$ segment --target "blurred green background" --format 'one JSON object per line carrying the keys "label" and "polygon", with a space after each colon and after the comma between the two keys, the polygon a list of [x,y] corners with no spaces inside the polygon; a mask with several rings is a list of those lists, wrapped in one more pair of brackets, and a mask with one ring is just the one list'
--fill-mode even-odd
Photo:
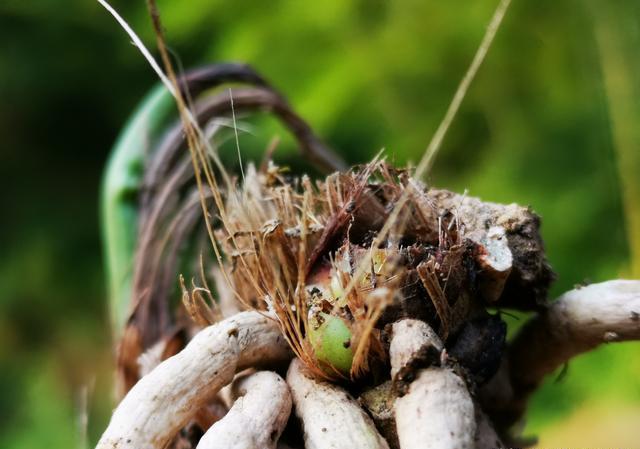
{"label": "blurred green background", "polygon": [[[110,147],[131,110],[157,80],[147,64],[108,13],[92,0],[1,0],[0,7],[0,175],[5,187],[1,192],[0,273],[0,448],[63,448],[92,446],[107,423],[111,406],[112,357],[99,234],[98,197],[100,178]],[[619,277],[640,277],[640,7],[639,1],[516,0],[448,135],[428,180],[434,184],[496,201],[528,204],[541,214],[548,255],[559,277],[553,291],[555,295],[586,279],[594,282]],[[399,163],[419,160],[479,43],[497,1],[327,0],[322,2],[237,0],[162,0],[160,6],[171,47],[185,66],[224,60],[249,61],[286,94],[303,117],[350,162],[365,161],[383,147],[390,159]],[[541,446],[611,446],[640,447],[636,431],[640,418],[640,345],[627,343],[605,347],[574,360],[561,382],[551,378],[534,398],[526,434],[542,433]],[[152,48],[154,42],[143,1],[112,2]],[[247,158],[257,157],[274,133],[283,132],[264,119],[240,141]],[[277,154],[286,159],[294,153],[286,139]],[[83,430],[81,410],[88,410],[88,436]]]}

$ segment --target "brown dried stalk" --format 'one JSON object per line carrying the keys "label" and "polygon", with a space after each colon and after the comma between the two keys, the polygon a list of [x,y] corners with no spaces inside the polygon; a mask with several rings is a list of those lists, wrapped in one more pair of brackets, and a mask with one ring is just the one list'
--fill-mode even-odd
{"label": "brown dried stalk", "polygon": [[[202,213],[199,202],[199,192],[193,187],[194,176],[187,150],[185,136],[181,124],[176,124],[150,158],[141,190],[138,247],[134,269],[134,282],[132,312],[121,343],[127,347],[120,350],[119,363],[123,391],[127,390],[138,380],[137,357],[172,327],[168,304],[178,267],[180,251],[193,236],[202,222]],[[185,95],[194,101],[195,121],[205,129],[208,123],[233,113],[268,111],[280,118],[298,140],[301,149],[321,170],[344,168],[344,163],[314,135],[309,127],[290,107],[285,99],[248,66],[239,64],[224,64],[205,67],[189,72],[179,80]],[[222,94],[199,97],[204,92],[228,82],[242,82],[260,86],[252,89],[234,89]],[[212,203],[212,196],[207,194],[207,202]]]}

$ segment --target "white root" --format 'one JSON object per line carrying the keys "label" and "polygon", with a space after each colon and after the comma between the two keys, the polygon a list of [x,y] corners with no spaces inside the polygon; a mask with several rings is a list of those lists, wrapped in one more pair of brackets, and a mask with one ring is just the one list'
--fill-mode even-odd
{"label": "white root", "polygon": [[388,449],[388,445],[379,434],[370,418],[350,395],[340,387],[326,382],[315,380],[305,370],[302,363],[297,359],[293,359],[287,374],[287,382],[290,386],[297,416],[302,420],[305,444],[306,449],[348,449],[352,448],[365,449]]}
{"label": "white root", "polygon": [[225,417],[216,423],[206,432],[197,445],[197,449],[275,449],[278,440],[288,420],[292,404],[291,394],[287,385],[281,377],[273,372],[261,371],[244,378],[233,384],[233,390],[239,397]]}
{"label": "white root", "polygon": [[474,447],[474,438],[476,431],[476,425],[474,417],[474,406],[467,388],[462,379],[447,368],[432,367],[420,371],[417,378],[412,382],[406,395],[396,400],[395,405],[397,431],[401,449],[424,449],[428,448],[451,449],[470,449]]}
{"label": "white root", "polygon": [[[463,380],[450,369],[438,367],[430,367],[418,371],[415,379],[410,385],[406,394],[395,401],[395,413],[397,434],[402,449],[434,448],[445,449],[472,449],[475,445],[474,439],[476,432],[476,428],[474,404]],[[390,352],[392,371],[397,373],[406,365],[407,361],[419,355],[424,347],[442,348],[442,344],[433,330],[425,331],[429,326],[425,323],[419,324],[414,320],[402,320],[393,324]]]}
{"label": "white root", "polygon": [[204,329],[178,354],[164,361],[134,386],[116,409],[108,426],[95,449],[148,449],[163,448],[192,417],[215,396],[219,389],[232,380],[235,372],[250,366],[287,361],[291,356],[291,352],[275,321],[257,312],[244,312]]}
{"label": "white root", "polygon": [[640,339],[640,281],[624,280],[615,280],[577,288],[564,294],[543,313],[534,318],[525,325],[512,344],[510,351],[510,366],[512,378],[515,375],[524,380],[535,381],[561,365],[571,357],[594,348],[603,343]]}
{"label": "white root", "polygon": [[415,358],[430,347],[439,353],[443,350],[443,345],[440,339],[432,328],[423,321],[414,319],[403,319],[396,322],[392,325],[392,338],[389,351],[391,366],[391,376],[393,380],[399,372],[411,364]]}
{"label": "white root", "polygon": [[574,289],[564,294],[546,310],[525,324],[509,348],[509,361],[510,377],[514,391],[515,403],[511,405],[516,418],[523,412],[528,396],[540,383],[545,375],[550,373],[576,355],[593,349],[603,343],[640,339],[640,281],[630,280],[615,280]]}
{"label": "white root", "polygon": [[232,382],[220,389],[216,397],[229,409],[232,407],[237,397],[234,392],[233,386],[239,384],[241,380],[256,372],[256,370],[252,368],[248,368],[244,370],[236,373]]}

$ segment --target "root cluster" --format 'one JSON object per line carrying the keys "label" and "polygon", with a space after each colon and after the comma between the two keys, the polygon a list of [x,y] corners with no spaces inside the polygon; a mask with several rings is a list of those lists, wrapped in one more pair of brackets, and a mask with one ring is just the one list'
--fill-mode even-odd
{"label": "root cluster", "polygon": [[[579,353],[611,340],[612,333],[620,340],[640,339],[640,329],[636,310],[640,310],[640,281],[611,281],[574,290],[564,295],[520,333],[511,349],[516,350],[542,321],[556,320],[563,332],[548,332],[555,345],[545,350],[542,362],[530,359],[529,366],[538,370],[525,379],[519,370],[522,357],[506,355],[505,361],[513,370],[508,377],[496,375],[491,382],[507,379],[502,391],[511,391],[513,396],[504,403],[473,383],[464,367],[448,357],[442,343],[428,324],[421,320],[401,319],[392,325],[389,353],[391,360],[391,380],[361,392],[359,401],[353,397],[363,386],[340,385],[319,379],[296,358],[283,338],[276,319],[256,312],[243,312],[204,329],[178,354],[162,362],[132,388],[117,408],[96,448],[162,448],[169,444],[179,448],[191,443],[200,448],[275,448],[281,436],[286,439],[286,447],[331,448],[361,447],[366,448],[484,448],[513,446],[512,435],[496,425],[492,417],[502,418],[507,410],[519,417],[520,407],[527,397],[519,394],[522,383],[541,380],[537,376]],[[230,383],[232,406],[206,428],[196,431],[207,411],[221,405],[220,388]],[[250,375],[241,375],[234,380],[234,373],[253,366]],[[266,366],[281,372],[286,379],[271,371],[259,371]],[[597,331],[584,324],[597,320]],[[546,345],[548,341],[537,342],[534,338],[527,343]],[[589,310],[597,301],[596,317]],[[298,419],[290,418],[292,405]]]}

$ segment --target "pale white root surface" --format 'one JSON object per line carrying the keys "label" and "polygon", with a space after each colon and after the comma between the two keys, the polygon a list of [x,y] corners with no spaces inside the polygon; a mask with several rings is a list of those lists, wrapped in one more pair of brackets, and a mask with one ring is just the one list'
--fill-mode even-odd
{"label": "pale white root surface", "polygon": [[474,416],[474,405],[466,386],[460,377],[446,368],[433,367],[420,371],[416,379],[411,383],[408,393],[396,400],[395,407],[397,431],[401,449],[471,449],[475,447],[476,422]]}
{"label": "pale white root surface", "polygon": [[197,445],[197,449],[275,449],[279,438],[286,425],[291,411],[292,403],[291,393],[285,381],[277,373],[266,371],[260,371],[234,382],[233,389],[239,396],[230,410],[222,419],[214,424],[203,436]]}
{"label": "pale white root surface", "polygon": [[443,345],[440,339],[432,328],[423,321],[414,319],[407,318],[395,322],[392,326],[392,337],[389,351],[391,367],[391,377],[394,378],[400,370],[410,364],[415,357],[423,350],[430,345],[439,352],[443,349]]}
{"label": "pale white root surface", "polygon": [[511,379],[525,389],[536,386],[546,374],[551,372],[576,355],[590,350],[603,343],[640,339],[640,280],[613,280],[574,289],[564,294],[545,311],[527,323],[516,337],[510,349],[510,361]]}
{"label": "pale white root surface", "polygon": [[304,371],[304,365],[297,359],[293,359],[287,374],[287,382],[290,386],[297,416],[301,419],[304,431],[305,449],[388,449],[387,443],[379,434],[370,418],[347,392],[338,386],[325,382],[316,380]]}
{"label": "pale white root surface", "polygon": [[[474,404],[465,384],[459,376],[447,368],[432,367],[418,371],[406,394],[396,399],[394,406],[395,410],[396,429],[401,449],[423,449],[427,448],[450,449],[470,449],[475,447],[476,426]],[[428,324],[418,320],[404,319],[393,324],[390,354],[392,373],[397,373],[422,351],[425,347],[430,346],[442,350],[442,342]]]}
{"label": "pale white root surface", "polygon": [[546,376],[579,354],[592,350],[601,344],[619,341],[640,340],[640,280],[613,280],[576,288],[562,295],[546,309],[527,322],[520,330],[509,347],[508,357],[504,359],[498,372],[479,392],[479,398],[485,410],[496,419],[500,420],[500,427],[508,427],[518,422],[526,411],[529,398]]}
{"label": "pale white root surface", "polygon": [[275,363],[291,358],[291,352],[275,321],[257,312],[243,312],[204,329],[178,354],[162,362],[131,389],[114,412],[110,422],[97,445],[96,449],[142,449],[163,448],[200,408],[213,398],[219,389],[231,381],[236,371],[258,364]]}
{"label": "pale white root surface", "polygon": [[220,389],[216,397],[229,409],[232,407],[237,397],[234,392],[233,387],[239,384],[241,380],[256,372],[256,370],[252,368],[247,368],[247,369],[240,371],[236,373],[232,382],[226,385]]}

